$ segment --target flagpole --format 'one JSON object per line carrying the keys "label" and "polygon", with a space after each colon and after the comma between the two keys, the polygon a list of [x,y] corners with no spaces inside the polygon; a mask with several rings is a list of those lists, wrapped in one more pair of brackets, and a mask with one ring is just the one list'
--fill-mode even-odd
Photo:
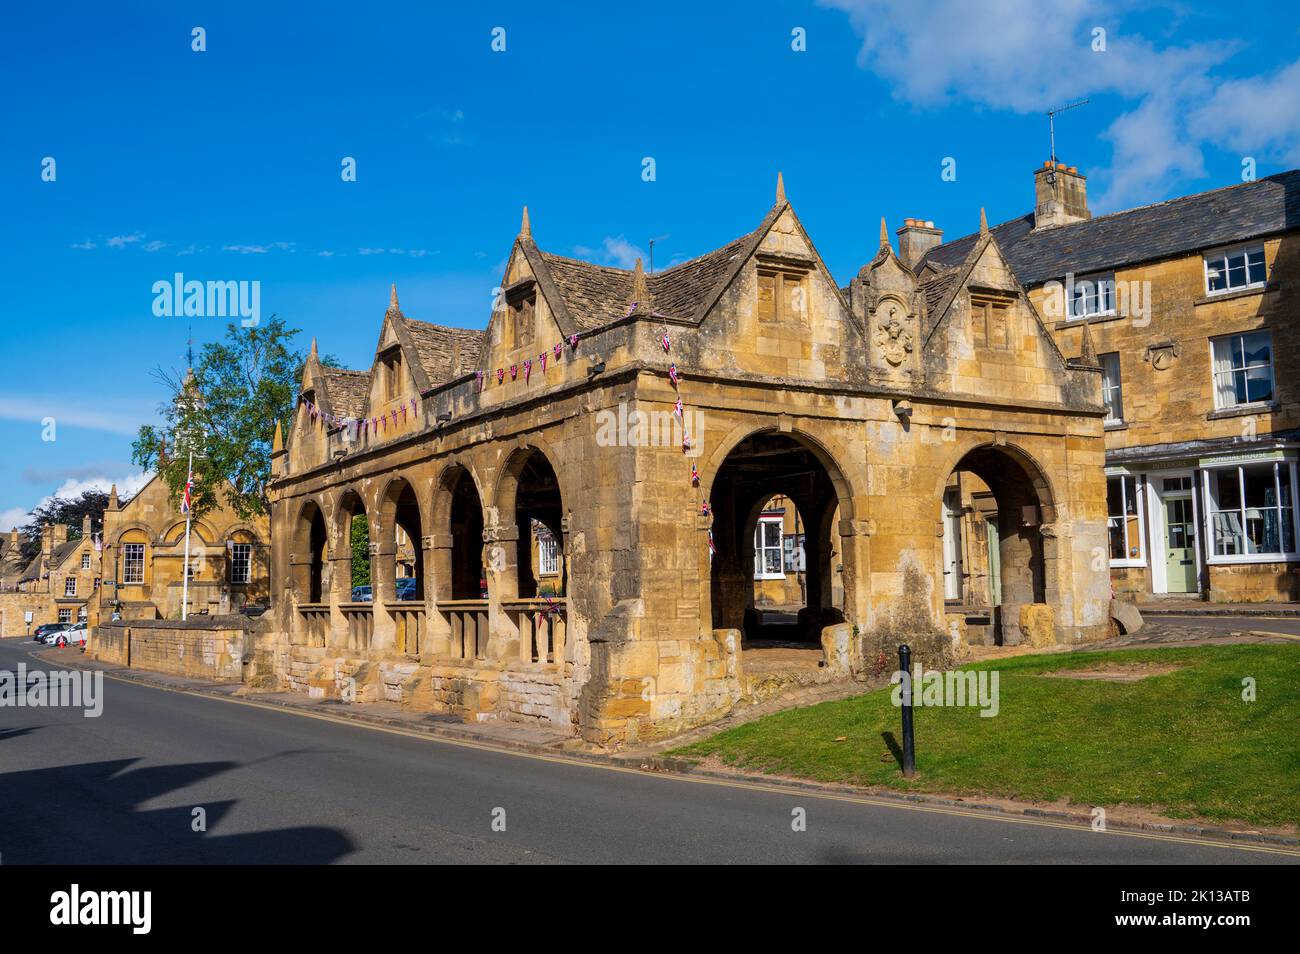
{"label": "flagpole", "polygon": [[[182,621],[187,620],[188,602],[188,593],[190,546],[190,538],[192,507],[192,502],[186,507],[186,522],[184,556],[182,609]],[[190,482],[192,478],[192,465],[193,455],[191,446],[189,453],[187,473],[187,482],[185,490],[186,498],[190,495]]]}

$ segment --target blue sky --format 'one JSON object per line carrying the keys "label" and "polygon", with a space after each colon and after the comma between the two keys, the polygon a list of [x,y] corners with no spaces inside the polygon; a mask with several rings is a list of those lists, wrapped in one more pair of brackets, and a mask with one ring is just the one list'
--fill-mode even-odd
{"label": "blue sky", "polygon": [[[154,317],[152,284],[182,271],[188,279],[261,281],[262,314],[279,314],[349,366],[368,366],[392,281],[409,317],[481,328],[525,202],[543,249],[625,266],[655,238],[658,268],[712,249],[755,226],[771,203],[776,172],[783,169],[788,195],[836,277],[845,282],[874,251],[882,214],[894,230],[906,215],[932,219],[953,238],[974,230],[981,205],[995,223],[1030,209],[1033,168],[1048,156],[1046,106],[1086,95],[1092,103],[1060,119],[1057,154],[1086,173],[1095,213],[1240,182],[1243,156],[1254,158],[1260,176],[1300,165],[1300,16],[1289,3],[1174,3],[1126,13],[1125,6],[1088,0],[832,0],[824,3],[460,4],[71,3],[5,10],[0,37],[3,114],[0,149],[6,371],[0,389],[0,525],[6,527],[45,496],[115,480],[126,489],[139,481],[128,462],[131,434],[153,416],[163,393],[150,371],[183,366],[186,320]],[[195,344],[221,336],[223,320],[195,319]],[[356,158],[357,182],[341,181],[342,158]],[[205,28],[207,51],[191,50],[193,27]],[[43,158],[55,158],[56,181],[41,181]],[[56,440],[42,440],[42,418],[57,420]],[[505,52],[491,50],[493,28],[505,28]],[[654,157],[656,180],[642,180],[643,158]],[[956,159],[955,181],[941,178],[945,157]],[[796,27],[806,35],[805,51],[791,49]]]}

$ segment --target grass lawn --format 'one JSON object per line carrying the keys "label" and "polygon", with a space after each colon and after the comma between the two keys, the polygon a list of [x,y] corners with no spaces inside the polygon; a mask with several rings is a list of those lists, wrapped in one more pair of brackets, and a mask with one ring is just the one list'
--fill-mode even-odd
{"label": "grass lawn", "polygon": [[[688,758],[716,757],[736,768],[828,782],[1006,797],[1048,802],[1064,798],[1080,806],[1136,805],[1171,816],[1278,826],[1300,824],[1300,646],[1255,644],[1022,656],[964,667],[999,671],[1000,709],[994,718],[981,717],[977,707],[915,709],[917,777],[905,781],[884,734],[901,739],[899,710],[891,704],[890,687],[853,698],[774,714],[669,753]],[[1128,683],[1049,677],[1043,673],[1139,663],[1178,664],[1182,669]],[[1248,676],[1256,679],[1256,702],[1242,701],[1242,680]]]}

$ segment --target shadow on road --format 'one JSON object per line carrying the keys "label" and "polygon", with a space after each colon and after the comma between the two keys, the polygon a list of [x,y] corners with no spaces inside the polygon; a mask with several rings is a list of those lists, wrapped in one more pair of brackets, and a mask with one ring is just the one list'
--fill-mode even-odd
{"label": "shadow on road", "polygon": [[[196,802],[175,807],[141,810],[142,803],[189,787],[241,766],[231,760],[133,768],[136,758],[0,773],[0,790],[9,821],[0,832],[0,849],[6,863],[95,864],[183,863],[230,864],[274,863],[289,864],[320,864],[333,862],[356,849],[351,839],[342,830],[321,826],[303,826],[223,836],[212,832],[239,801]],[[206,831],[193,831],[197,806],[206,812]],[[9,736],[30,730],[6,730]]]}

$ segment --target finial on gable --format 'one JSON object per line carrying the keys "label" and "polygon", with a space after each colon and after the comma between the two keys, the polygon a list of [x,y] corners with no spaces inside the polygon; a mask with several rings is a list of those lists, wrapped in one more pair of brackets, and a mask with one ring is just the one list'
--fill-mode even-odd
{"label": "finial on gable", "polygon": [[399,303],[395,283],[390,286],[390,298],[389,311],[396,312],[400,311]]}
{"label": "finial on gable", "polygon": [[882,215],[880,227],[880,247],[883,248],[890,246],[890,242],[886,222],[886,218]]}
{"label": "finial on gable", "polygon": [[116,485],[114,482],[111,486],[109,497],[106,509],[116,511],[120,507]]}
{"label": "finial on gable", "polygon": [[526,204],[523,208],[522,217],[519,235],[523,237],[531,238],[531,229],[528,210]]}
{"label": "finial on gable", "polygon": [[272,453],[278,453],[284,449],[281,422],[277,418],[273,439]]}
{"label": "finial on gable", "polygon": [[775,205],[781,205],[787,202],[784,185],[782,172],[778,170],[775,201]]}
{"label": "finial on gable", "polygon": [[311,341],[310,352],[310,357],[318,357],[317,340],[314,335]]}
{"label": "finial on gable", "polygon": [[638,311],[649,310],[650,306],[650,295],[646,278],[642,264],[642,260],[638,257],[635,261],[633,280],[632,300]]}
{"label": "finial on gable", "polygon": [[984,207],[981,207],[980,214],[979,234],[984,235],[988,234],[989,230],[985,211]]}
{"label": "finial on gable", "polygon": [[1100,367],[1100,363],[1088,325],[1084,322],[1082,336],[1080,360],[1081,363],[1091,368],[1096,368]]}

